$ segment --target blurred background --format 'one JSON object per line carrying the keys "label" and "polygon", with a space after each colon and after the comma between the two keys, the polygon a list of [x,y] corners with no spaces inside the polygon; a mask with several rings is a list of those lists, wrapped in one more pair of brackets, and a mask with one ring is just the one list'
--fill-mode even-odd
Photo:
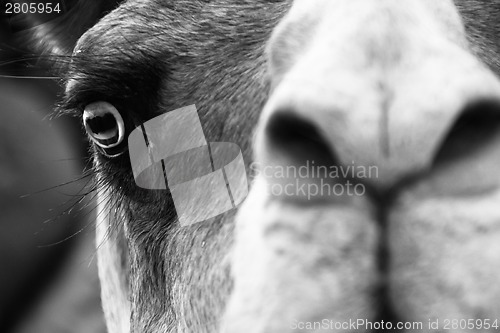
{"label": "blurred background", "polygon": [[[99,287],[96,265],[94,237],[94,206],[88,198],[82,200],[82,194],[89,191],[91,179],[83,176],[88,160],[86,153],[86,142],[78,119],[67,117],[52,119],[50,116],[61,93],[60,83],[48,63],[37,53],[35,45],[26,38],[26,28],[21,20],[5,13],[6,1],[0,1],[1,6],[0,19],[0,332],[8,333],[77,332],[105,332],[99,295]],[[61,4],[72,5],[64,0]]]}

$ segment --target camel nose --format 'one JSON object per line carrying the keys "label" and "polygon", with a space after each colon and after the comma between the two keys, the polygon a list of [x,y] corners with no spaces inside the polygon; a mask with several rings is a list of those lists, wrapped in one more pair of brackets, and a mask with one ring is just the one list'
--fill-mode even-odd
{"label": "camel nose", "polygon": [[[317,20],[315,27],[305,31],[295,28],[301,14],[293,9],[273,34],[267,49],[272,87],[272,93],[263,111],[257,133],[256,159],[261,165],[268,166],[319,168],[343,168],[356,167],[356,172],[347,172],[347,176],[355,179],[360,168],[364,168],[365,181],[379,187],[389,188],[404,178],[426,171],[438,164],[453,160],[482,145],[490,133],[496,132],[500,123],[500,85],[497,77],[465,47],[463,41],[438,32],[432,36],[425,32],[429,27],[419,21],[418,13],[413,20],[402,20],[408,13],[396,5],[392,11],[367,13],[359,16],[364,22],[351,22],[349,17],[336,20]],[[296,44],[283,42],[298,39],[304,40],[304,49],[297,53]],[[275,180],[277,172],[266,171],[264,175]],[[326,6],[319,17],[328,17]],[[307,38],[308,33],[314,34],[314,38]],[[366,170],[376,170],[367,175]]]}
{"label": "camel nose", "polygon": [[[266,166],[273,165],[281,170],[307,167],[309,176],[316,177],[323,176],[328,177],[329,172],[314,172],[315,167],[318,171],[322,168],[345,169],[336,176],[347,178],[366,178],[369,174],[370,179],[358,179],[386,190],[403,179],[412,177],[433,168],[464,159],[486,146],[500,134],[500,104],[498,99],[486,98],[478,98],[466,104],[452,117],[442,120],[438,130],[430,131],[430,126],[438,127],[429,120],[397,124],[392,139],[381,134],[369,136],[361,128],[354,137],[349,134],[345,122],[337,120],[328,114],[320,114],[316,117],[308,117],[298,110],[284,109],[277,111],[267,120],[262,135],[262,145],[259,156]],[[411,126],[421,126],[423,131],[414,131]],[[373,127],[382,126],[376,121]],[[364,170],[363,176],[359,176],[360,170]],[[265,173],[273,178],[273,173]],[[309,109],[309,113],[313,113],[314,109]],[[329,132],[335,131],[336,135]]]}

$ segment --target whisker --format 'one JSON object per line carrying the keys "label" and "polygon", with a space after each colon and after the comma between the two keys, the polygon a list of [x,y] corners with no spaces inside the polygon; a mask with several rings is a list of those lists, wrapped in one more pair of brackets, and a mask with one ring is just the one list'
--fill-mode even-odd
{"label": "whisker", "polygon": [[34,76],[28,76],[10,75],[0,75],[0,78],[17,79],[31,79],[50,80],[58,80],[62,78],[60,77],[52,77]]}
{"label": "whisker", "polygon": [[[96,221],[99,216],[102,212],[100,212],[93,221],[91,220],[78,230],[71,235],[59,241],[50,244],[37,246],[40,248],[45,248],[55,246],[67,241],[75,237],[80,234]],[[96,203],[94,207],[90,210],[86,211],[85,215],[83,216],[84,218],[88,216],[94,212],[99,206],[102,203],[107,200],[108,200],[111,195],[112,194],[108,194],[107,196],[103,198],[100,202]],[[94,191],[93,190],[94,193],[93,197],[89,200],[89,204],[88,203],[87,208],[90,203],[93,203],[93,201],[97,195],[97,191],[95,191],[96,187],[93,187]],[[81,200],[85,199],[85,195]]]}
{"label": "whisker", "polygon": [[72,184],[76,183],[84,179],[93,175],[92,173],[86,173],[81,176],[77,178],[64,183],[60,184],[38,191],[30,193],[23,195],[20,196],[20,198],[27,198],[31,196],[47,192],[48,191],[63,187]]}

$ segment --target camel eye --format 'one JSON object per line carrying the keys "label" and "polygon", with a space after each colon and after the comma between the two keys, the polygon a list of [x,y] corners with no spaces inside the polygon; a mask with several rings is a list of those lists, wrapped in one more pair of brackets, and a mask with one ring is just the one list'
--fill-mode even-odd
{"label": "camel eye", "polygon": [[103,150],[106,155],[111,156],[117,156],[116,147],[122,143],[124,136],[124,121],[117,109],[111,104],[107,102],[99,101],[87,105],[84,110],[83,115],[83,121],[86,131],[93,142]]}

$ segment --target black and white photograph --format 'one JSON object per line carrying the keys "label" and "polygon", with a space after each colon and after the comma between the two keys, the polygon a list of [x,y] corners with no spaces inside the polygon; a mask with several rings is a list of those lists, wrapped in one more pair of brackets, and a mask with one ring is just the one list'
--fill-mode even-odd
{"label": "black and white photograph", "polygon": [[433,333],[500,332],[500,0],[0,0],[0,333],[178,333],[423,332]]}

